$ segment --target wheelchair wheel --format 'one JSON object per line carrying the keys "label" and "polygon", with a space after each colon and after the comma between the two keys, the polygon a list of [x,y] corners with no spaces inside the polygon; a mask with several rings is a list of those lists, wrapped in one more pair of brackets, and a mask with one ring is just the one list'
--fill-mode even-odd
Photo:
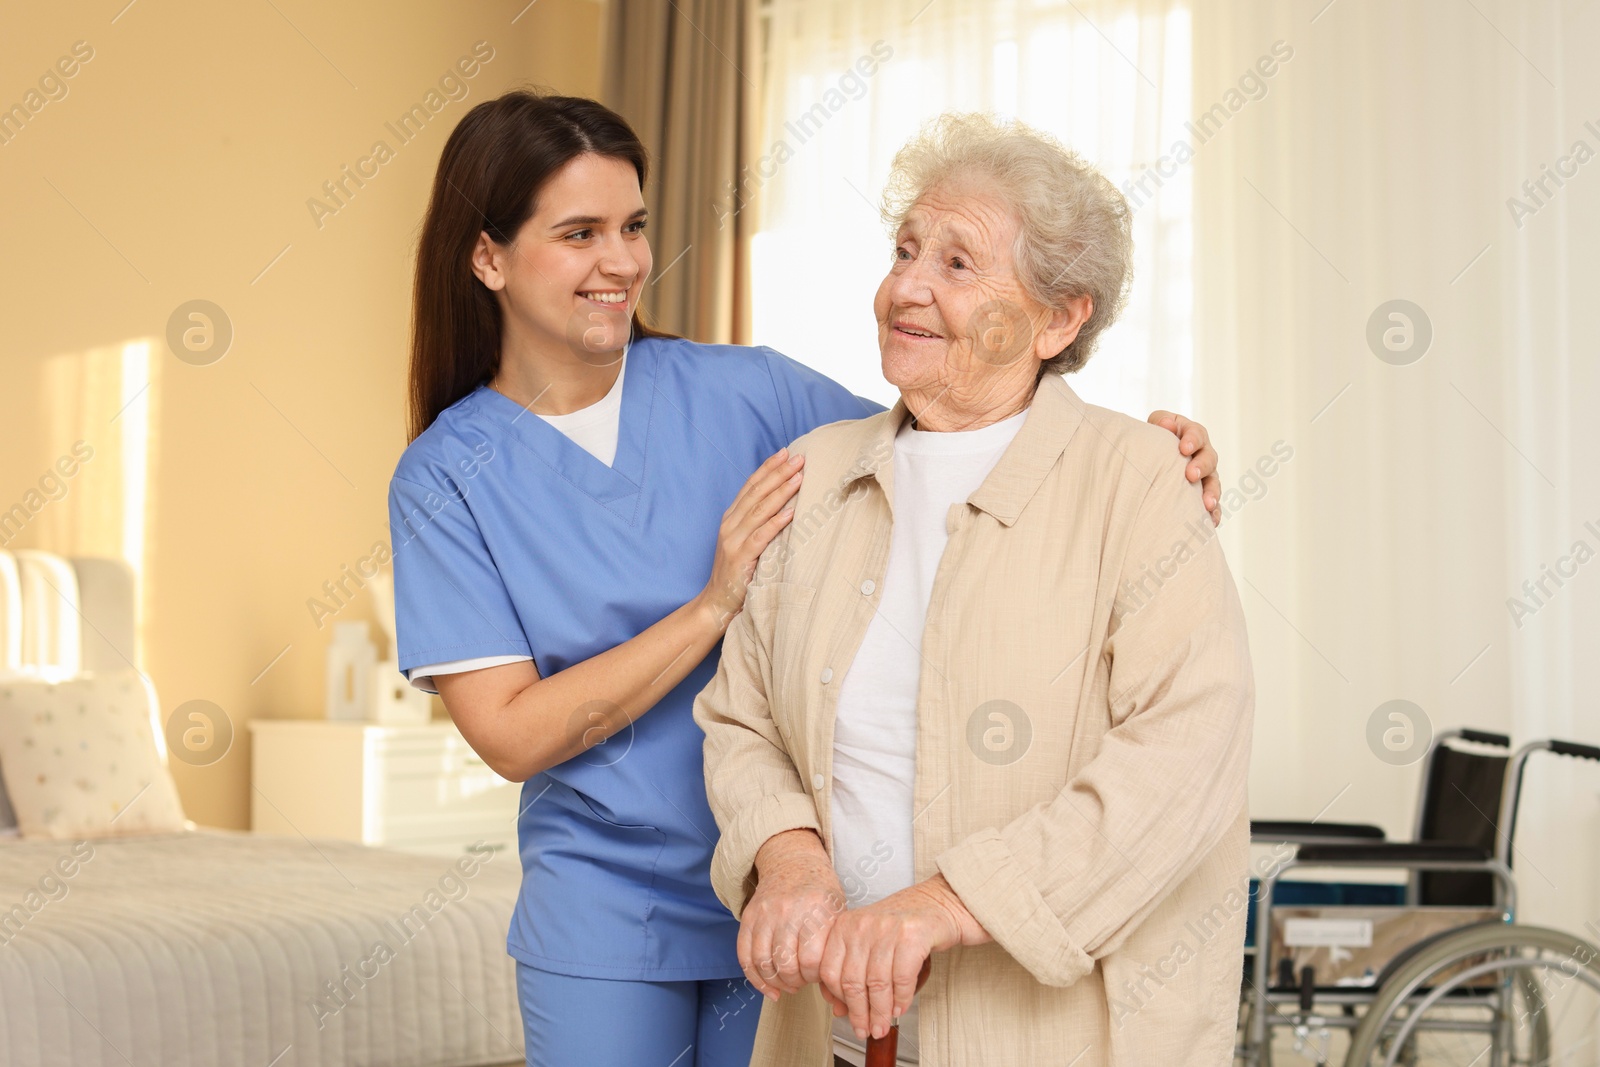
{"label": "wheelchair wheel", "polygon": [[1600,949],[1573,935],[1538,927],[1494,924],[1464,928],[1433,942],[1394,971],[1381,986],[1352,1036],[1345,1067],[1422,1063],[1444,1067],[1527,1067],[1600,1062],[1594,1034],[1600,1022]]}

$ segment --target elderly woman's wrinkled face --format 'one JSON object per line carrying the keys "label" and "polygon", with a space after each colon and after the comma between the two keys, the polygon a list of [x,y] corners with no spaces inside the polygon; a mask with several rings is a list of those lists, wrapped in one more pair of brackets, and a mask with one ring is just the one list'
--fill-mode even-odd
{"label": "elderly woman's wrinkled face", "polygon": [[883,375],[891,384],[929,399],[938,395],[981,411],[984,397],[1008,398],[1031,392],[1040,361],[1057,355],[1076,334],[1076,323],[1067,334],[1060,328],[1063,319],[1028,294],[1019,280],[1013,256],[1019,221],[1008,203],[972,179],[946,181],[923,193],[911,208],[898,232],[892,267],[877,291],[874,308],[878,323]]}

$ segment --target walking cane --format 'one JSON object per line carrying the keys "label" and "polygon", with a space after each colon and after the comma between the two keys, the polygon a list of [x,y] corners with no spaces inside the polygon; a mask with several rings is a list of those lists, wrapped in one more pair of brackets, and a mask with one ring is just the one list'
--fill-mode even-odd
{"label": "walking cane", "polygon": [[[866,1044],[865,1067],[895,1067],[897,1061],[898,1041],[898,1017],[896,1017],[884,1037],[880,1038],[868,1037]],[[914,992],[919,991],[929,976],[931,969],[931,957],[924,961],[919,973]]]}

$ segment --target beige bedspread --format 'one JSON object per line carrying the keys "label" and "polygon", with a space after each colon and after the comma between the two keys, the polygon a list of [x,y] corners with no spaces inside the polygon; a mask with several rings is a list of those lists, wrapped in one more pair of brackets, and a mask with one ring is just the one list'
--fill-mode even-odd
{"label": "beige bedspread", "polygon": [[79,842],[0,840],[0,1065],[22,1067],[156,1067],[335,1067],[339,1065],[449,1067],[520,1062],[521,1037],[512,964],[503,944],[520,877],[516,856],[484,850],[457,862],[329,842],[202,830],[188,834]]}

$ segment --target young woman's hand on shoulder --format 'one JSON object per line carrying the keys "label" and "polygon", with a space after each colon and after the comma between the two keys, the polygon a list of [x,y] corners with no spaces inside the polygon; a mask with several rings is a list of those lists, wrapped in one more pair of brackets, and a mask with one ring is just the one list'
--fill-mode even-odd
{"label": "young woman's hand on shoulder", "polygon": [[723,630],[743,606],[747,589],[760,555],[793,517],[791,501],[801,485],[804,455],[792,455],[784,447],[766,461],[748,479],[724,515],[720,527],[711,577],[700,596]]}

